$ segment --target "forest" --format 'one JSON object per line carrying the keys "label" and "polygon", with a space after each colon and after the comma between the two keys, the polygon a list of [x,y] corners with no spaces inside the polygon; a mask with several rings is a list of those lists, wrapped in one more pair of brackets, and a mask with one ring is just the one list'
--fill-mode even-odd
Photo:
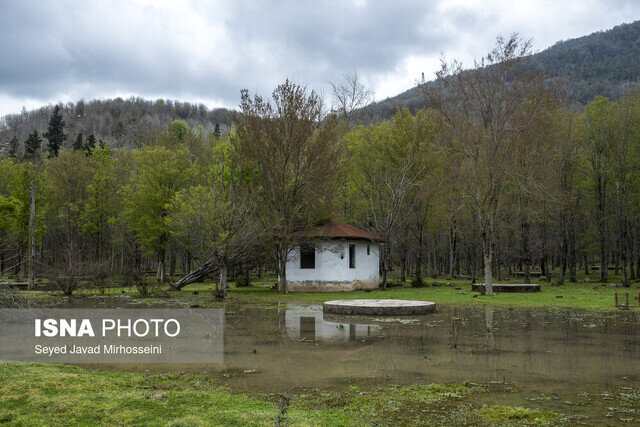
{"label": "forest", "polygon": [[[640,35],[640,21],[619,25],[607,31],[601,31],[582,37],[559,42],[540,52],[532,52],[529,65],[534,69],[546,75],[549,82],[561,82],[569,104],[581,109],[597,95],[605,96],[616,101],[637,84],[637,77],[640,73],[640,46],[638,42]],[[388,98],[368,105],[359,112],[361,123],[369,123],[389,118],[393,115],[395,106],[407,107],[413,112],[418,109],[431,106],[422,94],[421,85],[434,83],[420,81],[418,85],[394,97]]]}
{"label": "forest", "polygon": [[517,275],[527,284],[534,275],[558,285],[576,280],[577,270],[599,269],[601,282],[608,282],[609,271],[621,274],[624,287],[640,276],[640,183],[636,172],[640,163],[640,94],[630,91],[616,101],[597,95],[580,111],[573,109],[561,84],[549,84],[548,77],[530,67],[530,44],[514,36],[499,39],[478,68],[466,70],[456,61],[444,63],[435,83],[418,88],[430,109],[396,109],[391,119],[365,126],[355,125],[353,113],[366,98],[366,89],[354,78],[334,87],[334,108],[328,114],[318,93],[288,80],[276,88],[269,100],[242,90],[239,111],[228,126],[207,132],[190,120],[175,120],[156,132],[130,133],[131,143],[113,145],[109,136],[71,126],[62,106],[52,107],[44,133],[32,128],[22,136],[15,135],[0,160],[0,275],[29,281],[30,287],[56,286],[69,295],[86,282],[98,287],[111,280],[144,286],[157,281],[176,289],[215,274],[218,296],[225,296],[227,280],[246,286],[255,275],[279,275],[278,291],[287,293],[286,264],[297,230],[335,217],[383,237],[380,265],[383,289],[394,280],[410,280],[413,287],[426,286],[425,277],[462,277],[485,283],[489,295],[493,281]]}

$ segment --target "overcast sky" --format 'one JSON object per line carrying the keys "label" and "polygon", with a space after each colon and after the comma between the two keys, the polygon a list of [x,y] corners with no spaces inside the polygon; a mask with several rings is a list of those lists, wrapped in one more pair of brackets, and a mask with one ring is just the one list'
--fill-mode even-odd
{"label": "overcast sky", "polygon": [[379,100],[411,88],[424,72],[427,80],[433,78],[442,52],[467,64],[490,49],[499,33],[506,35],[514,31],[532,40],[536,50],[542,50],[559,40],[577,37],[640,19],[640,1],[630,0],[530,0],[503,0],[283,1],[270,0],[252,1],[188,1],[166,0],[52,1],[0,0],[0,115],[55,102],[134,95],[152,99],[163,98],[206,103],[209,107],[223,106],[233,108],[239,104],[239,90],[245,88],[266,96],[287,77],[330,95],[327,81],[338,81],[343,74],[357,72]]}

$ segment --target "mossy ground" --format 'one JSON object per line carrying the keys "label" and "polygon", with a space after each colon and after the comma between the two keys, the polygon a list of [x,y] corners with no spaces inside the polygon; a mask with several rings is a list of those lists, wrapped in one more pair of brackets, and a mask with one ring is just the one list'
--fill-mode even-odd
{"label": "mossy ground", "polygon": [[[614,310],[614,292],[634,292],[630,299],[631,310],[639,310],[638,301],[633,298],[640,290],[635,283],[631,288],[612,287],[608,284],[603,284],[592,281],[586,282],[569,283],[559,286],[554,286],[547,282],[540,282],[542,292],[530,293],[497,293],[493,296],[479,295],[475,296],[469,281],[440,279],[426,279],[424,288],[414,288],[407,282],[399,286],[394,286],[385,290],[341,292],[337,293],[296,293],[280,294],[271,286],[276,281],[272,280],[253,281],[252,287],[237,287],[231,282],[228,293],[230,302],[261,304],[262,303],[272,304],[293,302],[319,303],[334,299],[371,298],[384,298],[433,301],[439,304],[460,305],[486,305],[508,307],[541,307],[578,308],[598,310]],[[177,292],[169,292],[166,285],[155,287],[146,297],[141,296],[135,287],[111,287],[101,290],[88,288],[77,290],[73,296],[117,297],[143,304],[166,304],[211,306],[220,303],[213,296],[214,282],[191,284]],[[52,302],[60,301],[66,298],[58,292],[24,291],[19,293],[26,298]],[[517,280],[505,280],[501,282],[517,283]],[[441,286],[433,287],[433,281],[439,282]]]}
{"label": "mossy ground", "polygon": [[124,424],[150,425],[274,425],[278,420],[284,425],[444,425],[488,425],[496,422],[521,423],[562,420],[561,414],[536,409],[505,406],[486,408],[466,402],[467,396],[484,391],[484,386],[464,384],[439,384],[383,387],[363,392],[356,387],[341,391],[313,390],[287,396],[289,403],[284,409],[282,397],[256,394],[234,394],[203,374],[180,374],[125,373],[58,365],[24,364],[0,364],[0,422],[17,425]]}

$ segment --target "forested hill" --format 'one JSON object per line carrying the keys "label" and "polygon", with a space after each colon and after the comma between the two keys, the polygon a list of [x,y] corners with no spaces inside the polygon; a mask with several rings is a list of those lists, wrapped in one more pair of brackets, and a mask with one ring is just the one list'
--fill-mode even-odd
{"label": "forested hill", "polygon": [[[615,99],[640,81],[640,20],[634,23],[617,26],[607,31],[594,33],[580,38],[562,41],[543,51],[532,56],[533,64],[545,73],[564,82],[572,101],[584,105],[596,95],[603,95]],[[70,145],[81,131],[85,137],[92,135],[114,147],[136,147],[157,131],[164,130],[173,120],[182,120],[192,129],[202,128],[203,134],[213,133],[217,127],[223,132],[229,128],[234,111],[226,109],[208,109],[205,105],[182,102],[136,98],[117,99],[82,101],[64,104],[61,109],[65,123],[65,133],[69,136],[64,145]],[[21,146],[32,131],[45,132],[53,107],[48,106],[34,110],[6,116],[0,120],[0,152],[7,148],[10,140],[15,136]],[[401,107],[407,106],[413,111],[424,106],[424,99],[418,88],[413,88],[403,93],[367,106],[358,115],[358,121],[369,123],[392,117],[394,105]]]}
{"label": "forested hill", "polygon": [[[602,95],[615,99],[640,81],[640,20],[630,24],[623,24],[606,31],[597,32],[583,37],[558,42],[547,49],[534,55],[532,61],[541,71],[553,78],[561,79],[568,90],[572,101],[584,105],[596,95]],[[400,107],[406,106],[413,110],[424,106],[424,100],[418,88],[413,88],[396,96],[365,107],[362,117],[368,122],[391,118],[394,104]]]}
{"label": "forested hill", "polygon": [[[65,133],[68,137],[64,145],[71,145],[78,134],[82,132],[85,138],[92,134],[98,140],[104,141],[113,147],[137,147],[148,137],[159,131],[164,131],[169,123],[175,120],[183,120],[192,130],[201,127],[205,135],[212,133],[218,128],[223,132],[228,129],[232,119],[233,111],[225,109],[208,109],[205,105],[159,99],[154,101],[134,97],[127,99],[116,98],[116,99],[84,101],[62,105],[60,111],[65,122]],[[40,133],[45,132],[54,106],[47,106],[30,111],[23,110],[20,114],[6,115],[0,123],[0,146],[8,144],[9,140],[15,136],[22,143],[34,129]]]}

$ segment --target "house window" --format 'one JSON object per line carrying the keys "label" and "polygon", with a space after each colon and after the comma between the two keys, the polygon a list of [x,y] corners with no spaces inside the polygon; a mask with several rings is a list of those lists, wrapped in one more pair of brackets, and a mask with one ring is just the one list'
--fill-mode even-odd
{"label": "house window", "polygon": [[355,248],[355,244],[350,244],[349,247],[349,268],[351,269],[355,269],[356,267],[356,258],[355,260],[356,253]]}
{"label": "house window", "polygon": [[367,255],[370,255],[370,246],[371,245],[367,244]]}
{"label": "house window", "polygon": [[311,244],[301,244],[300,247],[300,269],[315,269],[315,246]]}

